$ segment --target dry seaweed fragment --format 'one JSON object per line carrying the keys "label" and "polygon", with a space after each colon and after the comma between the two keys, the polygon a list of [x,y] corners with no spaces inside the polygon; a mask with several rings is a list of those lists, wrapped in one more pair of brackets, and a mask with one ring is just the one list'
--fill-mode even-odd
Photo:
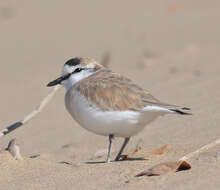
{"label": "dry seaweed fragment", "polygon": [[169,172],[176,172],[184,170],[189,170],[191,168],[191,164],[184,160],[182,161],[170,162],[166,162],[158,164],[152,167],[147,170],[140,173],[135,176],[135,177],[146,176],[158,176],[163,175]]}
{"label": "dry seaweed fragment", "polygon": [[140,147],[136,147],[136,148],[132,150],[129,154],[121,155],[120,161],[121,160],[125,160],[131,158],[133,157],[131,156],[133,156],[139,151],[143,148]]}
{"label": "dry seaweed fragment", "polygon": [[30,158],[35,158],[40,157],[40,154],[35,154],[37,155],[31,155]]}
{"label": "dry seaweed fragment", "polygon": [[61,162],[57,162],[61,164],[72,165],[72,163],[65,161],[59,161]]}
{"label": "dry seaweed fragment", "polygon": [[[139,144],[141,143],[138,143],[135,149],[133,149],[130,153],[123,155],[121,155],[121,159],[120,160],[132,159],[133,157],[136,153],[141,151],[142,149],[142,148]],[[168,145],[165,145],[153,151],[148,153],[150,155],[159,155],[163,154],[168,148]],[[146,157],[144,156],[144,157],[138,159],[143,159]]]}
{"label": "dry seaweed fragment", "polygon": [[154,155],[160,155],[164,153],[168,148],[168,145],[164,145],[166,146],[163,146],[149,153],[149,154]]}

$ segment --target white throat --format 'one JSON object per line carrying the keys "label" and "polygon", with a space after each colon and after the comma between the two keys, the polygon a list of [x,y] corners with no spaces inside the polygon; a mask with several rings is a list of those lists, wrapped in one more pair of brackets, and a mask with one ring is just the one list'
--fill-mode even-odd
{"label": "white throat", "polygon": [[66,88],[66,92],[67,91],[75,84],[81,80],[88,77],[89,76],[93,74],[94,73],[87,70],[83,71],[85,70],[81,71],[80,73],[73,74],[66,80],[62,82],[62,85]]}

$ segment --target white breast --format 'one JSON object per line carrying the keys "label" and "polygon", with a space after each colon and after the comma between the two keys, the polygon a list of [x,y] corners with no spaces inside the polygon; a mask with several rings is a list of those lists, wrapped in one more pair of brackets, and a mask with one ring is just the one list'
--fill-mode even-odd
{"label": "white breast", "polygon": [[110,134],[114,134],[115,136],[124,137],[128,137],[132,136],[136,134],[142,130],[146,124],[152,121],[159,116],[158,112],[150,111],[136,112],[138,111],[103,111],[91,103],[86,100],[86,98],[73,88],[66,93],[65,100],[66,107],[69,112],[74,119],[84,128],[88,130],[97,134],[106,136]]}

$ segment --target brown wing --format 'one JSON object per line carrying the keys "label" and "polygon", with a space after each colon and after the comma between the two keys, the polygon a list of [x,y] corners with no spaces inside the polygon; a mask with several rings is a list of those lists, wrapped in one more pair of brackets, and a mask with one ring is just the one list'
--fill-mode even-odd
{"label": "brown wing", "polygon": [[95,105],[99,107],[104,110],[121,110],[119,111],[126,110],[142,110],[146,106],[152,104],[159,104],[160,102],[149,93],[145,91],[141,88],[135,84],[129,79],[122,76],[107,69],[103,69],[91,76],[84,79],[75,85],[74,87],[90,101]]}

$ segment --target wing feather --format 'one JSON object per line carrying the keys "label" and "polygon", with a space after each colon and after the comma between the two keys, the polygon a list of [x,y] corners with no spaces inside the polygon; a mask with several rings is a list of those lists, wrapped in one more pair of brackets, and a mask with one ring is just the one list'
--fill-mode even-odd
{"label": "wing feather", "polygon": [[104,110],[108,111],[113,110],[121,110],[119,111],[128,110],[141,110],[148,105],[156,104],[160,104],[159,100],[153,97],[151,94],[132,82],[131,80],[123,76],[113,72],[107,69],[103,69],[98,72],[84,79],[75,85],[74,86],[81,94],[93,104],[99,107]]}

